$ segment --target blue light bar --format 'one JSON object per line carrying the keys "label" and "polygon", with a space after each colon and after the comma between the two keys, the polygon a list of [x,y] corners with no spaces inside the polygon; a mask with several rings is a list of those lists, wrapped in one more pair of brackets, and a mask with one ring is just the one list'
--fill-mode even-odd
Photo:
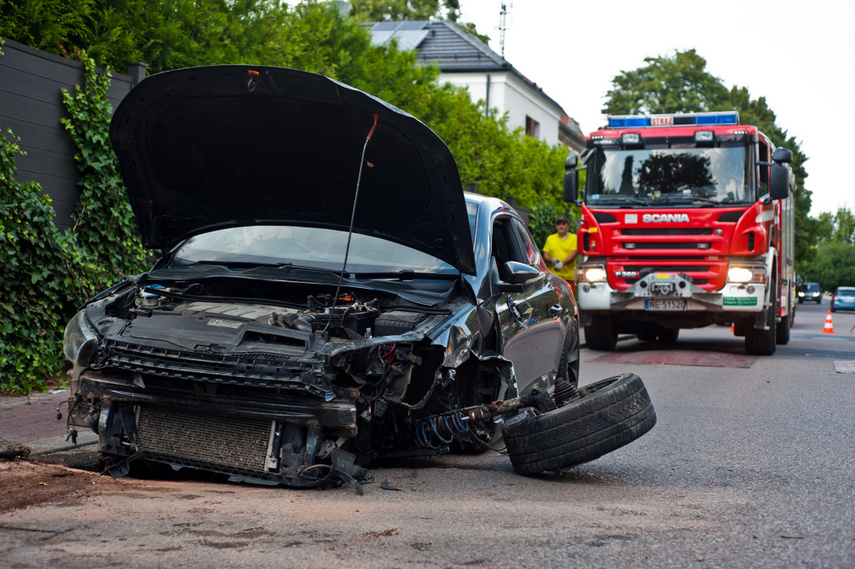
{"label": "blue light bar", "polygon": [[621,115],[608,117],[608,128],[637,128],[691,125],[705,126],[716,125],[734,125],[739,124],[738,112],[732,111],[722,112],[692,113],[649,115]]}
{"label": "blue light bar", "polygon": [[719,125],[738,124],[738,113],[734,112],[727,113],[709,113],[697,115],[697,120],[696,124],[701,125]]}
{"label": "blue light bar", "polygon": [[623,128],[646,127],[650,127],[650,118],[645,116],[622,116],[618,117],[609,117],[608,128]]}

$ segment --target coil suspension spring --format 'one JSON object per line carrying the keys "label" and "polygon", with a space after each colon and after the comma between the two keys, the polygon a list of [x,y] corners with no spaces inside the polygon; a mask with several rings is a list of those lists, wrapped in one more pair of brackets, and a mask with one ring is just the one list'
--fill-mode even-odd
{"label": "coil suspension spring", "polygon": [[461,412],[450,413],[426,418],[418,423],[415,429],[415,439],[418,445],[426,449],[436,450],[441,448],[445,445],[451,443],[454,438],[469,431],[468,419],[467,415]]}

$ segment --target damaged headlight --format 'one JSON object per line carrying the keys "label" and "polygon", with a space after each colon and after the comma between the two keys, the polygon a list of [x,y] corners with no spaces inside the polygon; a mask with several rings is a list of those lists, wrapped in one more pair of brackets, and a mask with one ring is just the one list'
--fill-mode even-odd
{"label": "damaged headlight", "polygon": [[98,345],[98,341],[94,331],[89,325],[84,314],[84,311],[80,311],[70,320],[65,329],[63,339],[63,349],[65,357],[73,364],[83,366],[88,365]]}

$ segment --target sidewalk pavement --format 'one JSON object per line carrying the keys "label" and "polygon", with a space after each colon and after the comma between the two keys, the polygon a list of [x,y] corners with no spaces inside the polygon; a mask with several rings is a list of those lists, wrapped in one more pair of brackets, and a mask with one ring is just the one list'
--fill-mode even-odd
{"label": "sidewalk pavement", "polygon": [[[62,402],[67,401],[69,395],[66,390],[57,390],[45,393],[34,393],[22,397],[6,396],[0,397],[0,437],[2,444],[0,451],[7,450],[7,446],[25,446],[31,450],[30,456],[83,448],[97,450],[97,434],[86,428],[78,428],[77,446],[67,439],[66,424],[68,405]],[[62,420],[57,420],[57,406],[61,403]]]}

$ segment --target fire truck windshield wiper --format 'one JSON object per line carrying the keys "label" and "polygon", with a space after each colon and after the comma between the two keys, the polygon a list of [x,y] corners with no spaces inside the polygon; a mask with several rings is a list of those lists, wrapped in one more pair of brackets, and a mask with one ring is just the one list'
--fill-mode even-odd
{"label": "fire truck windshield wiper", "polygon": [[700,196],[686,196],[678,194],[669,194],[664,196],[659,200],[663,203],[687,203],[702,202],[706,203],[721,204],[717,199]]}
{"label": "fire truck windshield wiper", "polygon": [[702,202],[716,204],[722,203],[718,200],[712,198],[696,196],[694,196],[691,198],[693,202]]}
{"label": "fire truck windshield wiper", "polygon": [[591,205],[614,205],[619,206],[625,204],[641,205],[644,206],[649,205],[649,201],[647,200],[635,197],[623,195],[601,195],[600,198],[592,202],[587,202]]}

